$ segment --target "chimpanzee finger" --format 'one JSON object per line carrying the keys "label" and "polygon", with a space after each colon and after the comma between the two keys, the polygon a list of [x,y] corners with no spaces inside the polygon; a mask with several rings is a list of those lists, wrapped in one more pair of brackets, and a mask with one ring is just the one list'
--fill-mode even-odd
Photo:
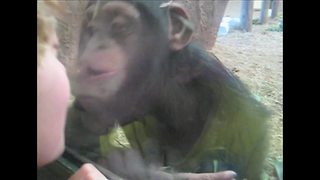
{"label": "chimpanzee finger", "polygon": [[221,171],[223,172],[211,173],[198,173],[200,174],[194,173],[181,173],[177,174],[178,179],[196,180],[235,180],[235,179],[237,175],[234,171]]}

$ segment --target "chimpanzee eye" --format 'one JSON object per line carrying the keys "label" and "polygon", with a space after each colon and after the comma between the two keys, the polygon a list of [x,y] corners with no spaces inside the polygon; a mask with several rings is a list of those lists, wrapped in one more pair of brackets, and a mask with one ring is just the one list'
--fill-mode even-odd
{"label": "chimpanzee eye", "polygon": [[86,33],[90,36],[94,35],[93,34],[93,28],[91,27],[87,27],[86,29]]}
{"label": "chimpanzee eye", "polygon": [[128,25],[130,24],[120,23],[114,22],[113,24],[112,22],[111,29],[111,33],[114,35],[126,35],[130,34],[131,30],[130,26]]}
{"label": "chimpanzee eye", "polygon": [[87,32],[89,36],[91,36],[96,32],[96,28],[95,28],[92,26],[88,26],[86,30],[86,32]]}

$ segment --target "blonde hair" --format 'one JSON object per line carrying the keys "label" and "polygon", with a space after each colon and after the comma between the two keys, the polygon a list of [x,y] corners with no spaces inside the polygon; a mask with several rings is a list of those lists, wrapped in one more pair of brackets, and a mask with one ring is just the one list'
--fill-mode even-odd
{"label": "blonde hair", "polygon": [[63,14],[64,12],[61,1],[53,0],[38,0],[37,3],[37,62],[38,66],[41,62],[42,57],[43,59],[43,55],[49,42],[49,37],[55,32],[57,24],[56,19],[58,16]]}

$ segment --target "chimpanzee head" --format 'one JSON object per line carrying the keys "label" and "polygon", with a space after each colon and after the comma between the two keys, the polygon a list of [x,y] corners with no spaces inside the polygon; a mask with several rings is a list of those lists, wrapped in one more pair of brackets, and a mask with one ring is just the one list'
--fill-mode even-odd
{"label": "chimpanzee head", "polygon": [[[157,96],[162,85],[169,77],[169,72],[168,67],[172,60],[170,56],[186,47],[189,43],[193,32],[193,27],[189,20],[189,16],[180,4],[170,2],[166,2],[158,0],[120,1],[90,1],[86,10],[86,14],[81,31],[79,50],[79,57],[77,62],[78,72],[71,79],[73,94],[76,96],[78,105],[88,114],[92,114],[102,127],[109,126],[115,121],[125,121],[126,117],[130,115],[142,113],[151,106]],[[105,117],[111,120],[107,121],[100,117]],[[123,113],[123,109],[126,109],[125,113]]]}

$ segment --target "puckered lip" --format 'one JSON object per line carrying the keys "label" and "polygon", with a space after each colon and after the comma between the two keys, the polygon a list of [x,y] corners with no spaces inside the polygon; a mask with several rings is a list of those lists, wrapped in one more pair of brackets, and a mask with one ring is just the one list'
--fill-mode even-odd
{"label": "puckered lip", "polygon": [[96,106],[93,106],[96,104],[98,99],[92,96],[88,96],[80,95],[82,96],[78,96],[77,95],[76,100],[74,104],[75,108],[76,108],[81,111],[86,112],[91,110],[89,109],[93,109],[91,108]]}
{"label": "puckered lip", "polygon": [[96,100],[96,98],[91,96],[79,95],[81,96],[77,96],[77,102],[78,102],[80,106],[86,103],[87,102],[97,101]]}
{"label": "puckered lip", "polygon": [[87,76],[87,80],[89,81],[93,81],[106,80],[113,77],[117,72],[116,70],[109,70],[111,71],[100,72],[99,74],[91,75]]}
{"label": "puckered lip", "polygon": [[80,73],[78,77],[77,76],[78,81],[91,82],[98,82],[102,80],[107,80],[113,77],[119,70],[115,69],[105,69],[101,70],[97,69],[89,68],[82,72]]}

